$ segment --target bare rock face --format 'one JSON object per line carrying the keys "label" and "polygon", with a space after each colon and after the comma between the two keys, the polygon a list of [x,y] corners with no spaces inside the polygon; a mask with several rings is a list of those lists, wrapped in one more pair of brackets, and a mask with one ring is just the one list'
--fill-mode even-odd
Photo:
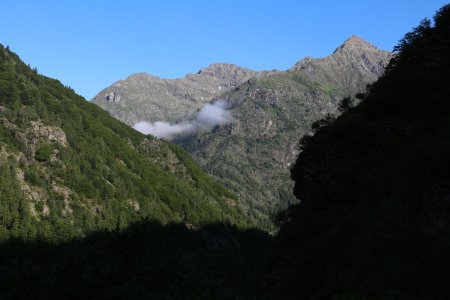
{"label": "bare rock face", "polygon": [[105,100],[111,102],[120,102],[120,96],[118,93],[117,95],[113,92],[109,92],[111,93],[106,93],[104,97]]}

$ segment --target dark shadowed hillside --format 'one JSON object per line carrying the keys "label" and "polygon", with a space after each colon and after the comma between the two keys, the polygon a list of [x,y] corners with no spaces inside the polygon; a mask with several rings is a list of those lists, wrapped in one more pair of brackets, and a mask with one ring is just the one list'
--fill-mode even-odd
{"label": "dark shadowed hillside", "polygon": [[76,239],[56,245],[47,241],[34,242],[10,241],[0,245],[0,299],[7,299],[190,299],[258,299],[251,297],[259,288],[266,271],[265,267],[270,248],[270,238],[268,234],[254,229],[241,230],[235,227],[221,224],[208,225],[199,230],[190,230],[180,224],[162,225],[155,222],[138,222],[120,232],[99,232],[80,239]]}
{"label": "dark shadowed hillside", "polygon": [[275,257],[267,288],[272,299],[447,299],[450,292],[450,258],[450,157],[450,8],[448,4],[438,12],[433,23],[425,21],[402,39],[396,49],[398,53],[389,65],[385,74],[370,88],[359,106],[351,108],[334,122],[318,130],[313,138],[301,140],[303,149],[292,171],[292,177],[295,181],[295,195],[302,201],[288,212],[278,238]]}

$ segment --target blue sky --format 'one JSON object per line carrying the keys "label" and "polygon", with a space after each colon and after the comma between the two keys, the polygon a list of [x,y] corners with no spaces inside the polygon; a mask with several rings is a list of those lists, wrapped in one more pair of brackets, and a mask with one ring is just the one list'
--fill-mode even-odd
{"label": "blue sky", "polygon": [[59,0],[0,0],[0,43],[8,45],[27,63],[37,68],[41,74],[58,79],[88,99],[107,86],[134,73],[147,72],[165,78],[181,77],[215,62],[231,63],[257,70],[286,69],[305,56],[322,57],[329,54],[348,37],[355,34],[383,49],[391,50],[400,38],[418,24],[425,17],[432,17],[435,11],[448,2],[439,0],[355,0],[351,1],[289,0],[230,0],[226,1],[202,0],[162,0],[158,1],[118,0]]}

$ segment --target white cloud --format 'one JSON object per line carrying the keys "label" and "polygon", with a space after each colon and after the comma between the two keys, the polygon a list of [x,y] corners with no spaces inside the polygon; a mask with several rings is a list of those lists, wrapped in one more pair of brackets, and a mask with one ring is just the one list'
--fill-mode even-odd
{"label": "white cloud", "polygon": [[218,125],[222,126],[232,122],[233,119],[231,114],[228,110],[229,107],[227,102],[223,100],[218,100],[218,101],[204,105],[199,111],[194,114],[194,118],[188,121],[184,121],[172,124],[168,122],[159,121],[151,123],[146,121],[142,121],[135,124],[133,128],[145,134],[150,134],[159,138],[170,139],[177,135],[190,133],[199,129],[210,129]]}

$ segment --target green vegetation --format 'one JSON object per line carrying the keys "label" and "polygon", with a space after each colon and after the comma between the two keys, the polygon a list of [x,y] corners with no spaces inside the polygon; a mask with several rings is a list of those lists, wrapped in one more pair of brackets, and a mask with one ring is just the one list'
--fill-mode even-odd
{"label": "green vegetation", "polygon": [[35,159],[40,162],[48,162],[50,159],[53,152],[53,148],[49,145],[50,144],[44,143],[37,149],[35,155]]}
{"label": "green vegetation", "polygon": [[223,222],[245,227],[252,224],[234,204],[236,197],[205,174],[188,156],[185,152],[177,147],[141,134],[111,117],[104,111],[75,94],[73,90],[62,86],[58,81],[42,76],[21,61],[17,55],[0,45],[0,162],[2,177],[0,192],[0,242],[12,238],[19,238],[26,241],[43,239],[57,242],[86,234],[93,231],[122,229],[135,222],[142,220],[155,220],[162,223],[179,222],[195,227],[214,222]]}
{"label": "green vegetation", "polygon": [[398,53],[390,63],[385,74],[375,83],[369,87],[365,95],[356,95],[364,101],[354,108],[350,100],[342,101],[340,107],[345,113],[335,120],[331,119],[316,123],[314,136],[302,140],[302,151],[291,173],[296,183],[294,193],[302,201],[281,218],[283,225],[277,238],[274,257],[274,269],[270,291],[272,299],[446,299],[450,293],[450,261],[448,257],[450,250],[449,236],[450,232],[450,183],[449,179],[450,125],[450,5],[446,5],[436,14],[433,27],[427,19],[402,39],[396,49]]}

